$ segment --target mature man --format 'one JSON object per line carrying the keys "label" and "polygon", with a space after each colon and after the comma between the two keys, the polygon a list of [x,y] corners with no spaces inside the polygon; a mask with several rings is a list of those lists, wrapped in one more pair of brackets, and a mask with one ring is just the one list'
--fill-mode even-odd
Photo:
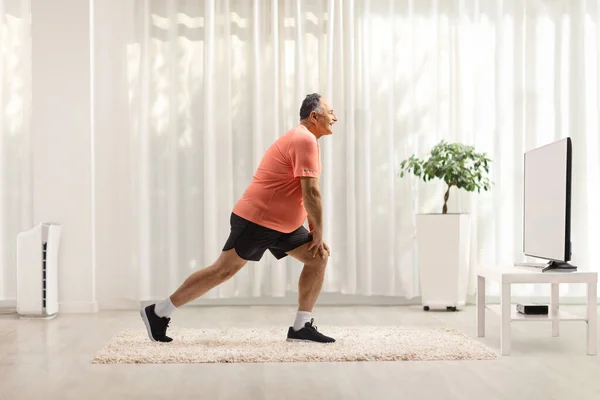
{"label": "mature man", "polygon": [[[231,231],[219,257],[213,264],[191,274],[172,295],[164,300],[141,309],[140,313],[152,341],[169,342],[173,340],[166,333],[172,311],[201,296],[209,290],[233,277],[248,261],[259,261],[267,248],[278,260],[289,255],[303,262],[304,266],[299,279],[299,303],[295,322],[288,330],[287,341],[307,341],[327,343],[336,341],[317,331],[311,313],[322,288],[325,270],[330,251],[323,241],[323,227],[321,197],[318,182],[322,169],[318,140],[323,136],[332,134],[332,127],[337,119],[328,101],[317,93],[306,96],[300,110],[300,123],[275,141],[266,152],[245,192],[234,207],[230,219]],[[308,216],[310,232],[302,225]]]}

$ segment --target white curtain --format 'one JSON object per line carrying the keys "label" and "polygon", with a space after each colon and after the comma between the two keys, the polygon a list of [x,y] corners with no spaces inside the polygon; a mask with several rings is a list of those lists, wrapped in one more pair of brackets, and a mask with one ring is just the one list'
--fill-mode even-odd
{"label": "white curtain", "polygon": [[30,27],[30,2],[21,0],[0,0],[0,301],[14,302],[16,298],[16,263],[15,254],[17,233],[30,227],[31,219],[31,183],[30,172],[31,152],[30,148],[31,84],[30,70],[31,64]]}
{"label": "white curtain", "polygon": [[[134,20],[135,38],[127,47],[130,105],[131,189],[135,240],[131,250],[139,299],[161,298],[176,288],[188,274],[215,261],[228,235],[230,210],[245,189],[265,149],[279,136],[297,123],[300,104],[305,95],[316,91],[329,98],[339,119],[332,136],[321,139],[324,170],[320,185],[323,191],[326,238],[332,251],[323,291],[331,293],[412,297],[419,296],[415,235],[415,213],[441,211],[444,187],[440,182],[424,183],[398,177],[399,162],[414,153],[423,157],[441,138],[470,144],[492,156],[493,191],[480,194],[451,192],[450,210],[472,213],[472,265],[507,263],[523,259],[521,245],[522,160],[525,150],[571,135],[574,146],[573,262],[583,269],[598,270],[600,255],[592,251],[600,239],[600,211],[595,205],[600,194],[599,89],[600,12],[597,1],[466,0],[462,1],[366,0],[245,1],[137,0]],[[248,264],[236,277],[206,295],[210,298],[280,296],[295,291],[301,265],[290,259],[277,262],[267,253],[261,262]],[[516,295],[549,294],[543,285],[523,285],[514,289]]]}

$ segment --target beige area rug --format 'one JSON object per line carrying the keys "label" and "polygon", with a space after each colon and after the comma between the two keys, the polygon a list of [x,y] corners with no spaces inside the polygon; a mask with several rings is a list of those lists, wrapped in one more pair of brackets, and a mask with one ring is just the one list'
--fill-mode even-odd
{"label": "beige area rug", "polygon": [[442,360],[489,360],[498,358],[496,353],[475,339],[453,329],[442,327],[421,327],[367,326],[365,327],[326,327],[322,332],[337,339],[335,343],[325,344],[285,341],[287,330],[280,328],[170,329],[169,334],[174,340],[170,343],[151,342],[145,330],[126,330],[118,334],[101,349],[92,360],[93,364],[137,363],[150,364],[175,363],[255,363],[278,362],[330,362],[375,361]]}

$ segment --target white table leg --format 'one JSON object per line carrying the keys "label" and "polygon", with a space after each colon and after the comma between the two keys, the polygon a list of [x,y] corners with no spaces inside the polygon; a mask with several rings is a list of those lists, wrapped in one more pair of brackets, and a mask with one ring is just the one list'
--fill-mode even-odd
{"label": "white table leg", "polygon": [[502,322],[501,327],[501,355],[509,355],[511,351],[511,340],[510,342],[511,334],[510,330],[511,328],[511,283],[502,283],[501,304],[501,318]]}
{"label": "white table leg", "polygon": [[476,313],[477,337],[485,337],[485,278],[478,275],[477,280],[477,287],[476,308],[477,312]]}
{"label": "white table leg", "polygon": [[596,355],[597,351],[597,282],[589,282],[587,286],[587,320],[587,355]]}
{"label": "white table leg", "polygon": [[558,317],[559,307],[558,303],[559,297],[559,283],[551,283],[551,315],[553,319],[552,322],[552,337],[559,337],[559,322]]}

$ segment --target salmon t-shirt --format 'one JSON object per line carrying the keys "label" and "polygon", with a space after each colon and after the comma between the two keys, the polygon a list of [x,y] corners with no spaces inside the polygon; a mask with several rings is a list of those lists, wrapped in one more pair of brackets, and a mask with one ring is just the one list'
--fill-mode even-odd
{"label": "salmon t-shirt", "polygon": [[316,137],[301,125],[288,131],[271,145],[266,152],[256,171],[250,184],[243,195],[233,209],[233,213],[259,225],[285,233],[291,232],[302,226],[308,214],[304,207],[300,177],[320,177],[322,167],[320,159],[320,149]]}

